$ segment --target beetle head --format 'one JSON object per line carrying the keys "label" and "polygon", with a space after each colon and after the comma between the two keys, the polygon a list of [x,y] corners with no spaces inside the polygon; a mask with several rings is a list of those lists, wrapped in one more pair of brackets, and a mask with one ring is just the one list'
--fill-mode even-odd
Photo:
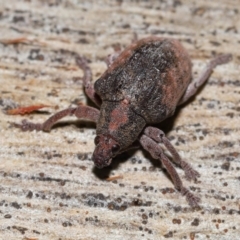
{"label": "beetle head", "polygon": [[95,145],[96,145],[95,149],[93,153],[92,160],[93,160],[96,167],[101,168],[108,166],[111,164],[112,158],[116,156],[120,151],[120,146],[111,136],[102,134],[101,135],[97,135],[95,138]]}

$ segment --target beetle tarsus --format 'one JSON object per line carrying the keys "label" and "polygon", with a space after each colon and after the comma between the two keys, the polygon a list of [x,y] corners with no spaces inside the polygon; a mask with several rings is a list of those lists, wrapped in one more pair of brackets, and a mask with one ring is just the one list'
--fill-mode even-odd
{"label": "beetle tarsus", "polygon": [[198,207],[200,202],[200,198],[191,193],[189,190],[184,187],[182,187],[181,192],[182,195],[185,196],[188,202],[191,207]]}
{"label": "beetle tarsus", "polygon": [[210,69],[212,69],[218,66],[218,65],[225,64],[231,61],[232,59],[232,54],[221,54],[223,55],[219,55],[217,56],[209,62],[209,65],[208,65]]}
{"label": "beetle tarsus", "polygon": [[181,166],[185,173],[185,176],[187,180],[191,181],[192,180],[196,180],[199,176],[200,178],[200,173],[198,171],[194,170],[192,166],[188,163],[182,160],[181,162]]}
{"label": "beetle tarsus", "polygon": [[35,130],[40,131],[42,130],[43,124],[34,123],[30,122],[25,119],[23,119],[21,124],[13,123],[12,126],[19,128],[23,131],[31,131]]}

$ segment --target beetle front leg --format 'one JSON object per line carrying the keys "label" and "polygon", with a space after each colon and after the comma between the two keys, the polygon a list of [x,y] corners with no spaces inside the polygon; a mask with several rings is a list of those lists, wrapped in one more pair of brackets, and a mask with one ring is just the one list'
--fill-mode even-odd
{"label": "beetle front leg", "polygon": [[43,123],[37,123],[27,122],[29,121],[23,119],[22,124],[18,124],[14,123],[13,125],[16,127],[20,128],[24,131],[31,131],[35,130],[40,131],[50,131],[52,126],[59,120],[66,116],[70,116],[75,115],[77,118],[82,119],[91,120],[89,121],[97,122],[97,121],[99,117],[99,111],[98,109],[87,106],[77,106],[79,107],[72,108],[68,108],[58,112],[52,116]]}
{"label": "beetle front leg", "polygon": [[181,159],[180,155],[165,135],[164,132],[157,128],[153,127],[146,127],[143,133],[155,141],[159,143],[162,143],[168,150],[171,154],[175,163],[179,165],[184,170],[187,180],[194,180],[198,177],[200,177],[200,175],[197,171],[193,169],[191,165],[185,161]]}
{"label": "beetle front leg", "polygon": [[147,136],[148,135],[143,134],[140,138],[140,142],[144,149],[148,151],[154,159],[159,159],[168,172],[171,177],[173,182],[176,189],[180,191],[182,195],[186,196],[186,198],[190,206],[196,207],[200,201],[200,198],[197,197],[193,194],[186,188],[184,187],[182,182],[177,172],[172,164],[168,158],[164,155],[163,151],[159,145],[154,140]]}
{"label": "beetle front leg", "polygon": [[190,83],[184,94],[180,100],[178,104],[179,105],[183,104],[185,102],[194,95],[201,86],[202,85],[204,84],[211,74],[214,68],[216,68],[218,65],[225,64],[231,61],[232,59],[232,55],[230,54],[222,54],[224,55],[220,55],[211,60],[200,75],[200,76],[191,82]]}
{"label": "beetle front leg", "polygon": [[92,81],[92,73],[90,68],[88,64],[86,59],[82,56],[81,55],[77,55],[76,60],[77,65],[83,70],[84,74],[83,79],[83,83],[85,90],[85,92],[90,99],[99,107],[101,105],[101,101],[100,97],[96,94]]}

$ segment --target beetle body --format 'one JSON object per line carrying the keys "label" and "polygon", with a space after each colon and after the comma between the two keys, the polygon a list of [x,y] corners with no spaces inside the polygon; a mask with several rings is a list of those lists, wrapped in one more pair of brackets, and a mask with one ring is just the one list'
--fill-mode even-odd
{"label": "beetle body", "polygon": [[[136,140],[143,148],[149,152],[154,159],[159,159],[170,175],[176,188],[184,195],[191,206],[198,206],[200,199],[190,192],[183,184],[178,174],[173,165],[164,152],[159,143],[163,144],[171,154],[175,163],[183,169],[188,180],[194,180],[201,175],[181,158],[177,151],[161,130],[151,126],[147,126],[155,123],[159,123],[173,114],[177,106],[185,102],[196,93],[200,86],[205,83],[215,67],[221,64],[228,63],[232,58],[231,54],[225,54],[217,56],[209,62],[200,76],[194,80],[191,80],[191,64],[190,59],[186,51],[177,40],[154,37],[150,37],[137,41],[125,50],[116,58],[117,54],[112,55],[109,62],[110,66],[100,78],[92,85],[91,70],[85,58],[79,55],[76,57],[77,64],[84,70],[83,83],[86,94],[96,105],[100,106],[100,111],[94,107],[80,105],[76,107],[70,107],[56,113],[41,124],[29,122],[25,120],[20,124],[13,124],[25,131],[38,130],[49,131],[54,124],[63,117],[74,114],[77,118],[86,119],[97,123],[97,135],[95,139],[95,149],[92,156],[95,166],[101,168],[110,165],[113,157],[131,147]],[[37,108],[31,106],[32,111]]]}
{"label": "beetle body", "polygon": [[[97,136],[103,136],[101,141],[97,141],[97,145],[93,157],[95,163],[100,165],[105,160],[107,165],[112,146],[111,142],[114,140],[114,144],[119,146],[116,154],[128,147],[136,140],[146,124],[159,123],[173,114],[178,103],[185,91],[191,80],[191,61],[186,51],[177,40],[162,38],[153,37],[143,39],[133,44],[121,53],[118,58],[114,61],[102,76],[95,83],[94,87],[96,92],[102,100],[99,119],[97,123]],[[104,152],[108,148],[108,153]]]}

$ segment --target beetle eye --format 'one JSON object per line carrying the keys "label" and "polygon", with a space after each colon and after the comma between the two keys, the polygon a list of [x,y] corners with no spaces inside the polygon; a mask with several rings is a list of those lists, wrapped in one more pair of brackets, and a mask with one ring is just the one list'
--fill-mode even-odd
{"label": "beetle eye", "polygon": [[95,145],[98,145],[100,141],[100,136],[96,136],[94,140]]}
{"label": "beetle eye", "polygon": [[113,145],[111,151],[112,149],[112,153],[116,153],[117,152],[120,150],[120,146],[117,144],[115,144]]}

